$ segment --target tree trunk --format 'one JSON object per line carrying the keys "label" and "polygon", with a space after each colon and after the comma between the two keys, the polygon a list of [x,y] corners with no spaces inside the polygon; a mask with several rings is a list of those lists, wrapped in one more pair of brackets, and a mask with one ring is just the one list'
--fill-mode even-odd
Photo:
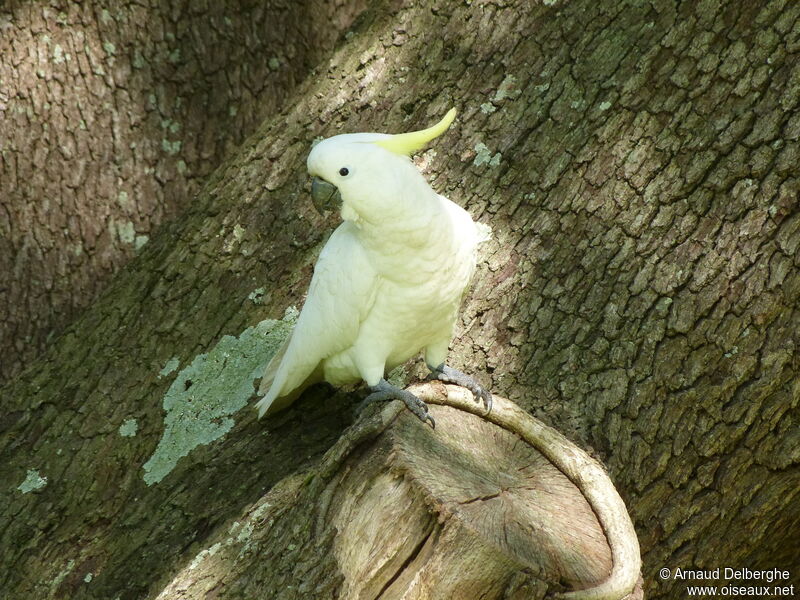
{"label": "tree trunk", "polygon": [[[212,175],[184,215],[161,228],[100,298],[25,371],[2,389],[6,408],[0,422],[1,588],[20,598],[190,598],[207,577],[240,572],[238,580],[208,589],[205,597],[234,598],[244,590],[275,590],[278,598],[333,598],[348,585],[328,521],[318,529],[304,503],[315,502],[322,457],[351,422],[357,395],[314,386],[289,410],[257,423],[247,403],[263,364],[290,326],[308,283],[316,253],[335,217],[324,220],[313,213],[305,191],[304,159],[314,138],[347,131],[402,131],[429,124],[454,104],[460,119],[418,162],[434,187],[493,228],[449,360],[601,457],[630,511],[642,545],[644,594],[651,598],[685,598],[693,581],[677,578],[676,569],[775,569],[790,571],[789,580],[771,583],[723,573],[709,585],[800,585],[800,518],[799,337],[800,4],[784,2],[658,2],[398,3],[372,6],[327,62],[294,90],[282,113],[268,120]],[[426,519],[414,505],[404,517]]]}
{"label": "tree trunk", "polygon": [[27,364],[103,289],[111,274],[146,245],[156,225],[180,213],[227,154],[281,105],[294,87],[328,51],[362,8],[364,2],[190,2],[69,2],[61,0],[47,3],[13,1],[0,6],[0,182],[0,272],[12,276],[0,285],[0,381],[8,378]]}

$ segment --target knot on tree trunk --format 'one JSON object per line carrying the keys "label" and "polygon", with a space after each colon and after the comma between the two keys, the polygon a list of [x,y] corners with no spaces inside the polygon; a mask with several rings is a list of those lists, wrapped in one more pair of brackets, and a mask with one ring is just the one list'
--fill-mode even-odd
{"label": "knot on tree trunk", "polygon": [[487,416],[464,389],[432,383],[415,386],[410,390],[429,403],[438,428],[431,430],[396,403],[384,410],[387,427],[370,445],[359,445],[343,460],[322,494],[326,506],[319,518],[335,530],[332,551],[343,577],[341,597],[365,599],[460,598],[542,598],[549,595],[576,598],[625,598],[639,579],[640,562],[638,543],[625,507],[601,466],[576,446],[505,399],[497,398],[491,414]]}

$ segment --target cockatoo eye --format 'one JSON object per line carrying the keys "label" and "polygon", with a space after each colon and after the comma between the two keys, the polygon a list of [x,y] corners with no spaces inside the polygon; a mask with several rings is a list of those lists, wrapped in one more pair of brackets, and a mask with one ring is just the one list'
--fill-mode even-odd
{"label": "cockatoo eye", "polygon": [[349,172],[348,168],[344,167],[342,167],[339,171],[340,176],[346,176],[350,173]]}

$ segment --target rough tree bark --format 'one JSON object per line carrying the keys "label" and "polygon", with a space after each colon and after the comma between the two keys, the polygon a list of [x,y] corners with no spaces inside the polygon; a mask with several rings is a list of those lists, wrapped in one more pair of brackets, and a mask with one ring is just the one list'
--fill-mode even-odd
{"label": "rough tree bark", "polygon": [[[800,571],[800,431],[798,427],[800,314],[798,167],[800,160],[800,4],[789,2],[657,2],[415,3],[372,6],[325,66],[297,88],[281,114],[267,121],[207,182],[185,215],[161,229],[110,287],[27,371],[3,388],[4,409],[0,423],[1,586],[21,598],[156,598],[182,573],[212,564],[216,574],[251,560],[243,579],[209,591],[209,597],[236,597],[243,590],[277,590],[282,598],[332,597],[343,584],[328,539],[313,539],[314,516],[297,509],[313,483],[305,480],[352,419],[353,396],[313,387],[294,408],[258,424],[246,404],[258,366],[287,327],[307,285],[315,255],[331,224],[313,214],[305,193],[304,157],[313,138],[345,131],[400,131],[429,123],[453,104],[461,110],[457,125],[417,160],[437,188],[493,228],[451,355],[453,364],[484,374],[484,382],[601,456],[629,507],[643,548],[645,594],[652,598],[685,598],[687,581],[659,578],[660,568],[789,569],[796,588]],[[251,555],[253,532],[270,542]]]}
{"label": "rough tree bark", "polygon": [[15,0],[0,7],[0,273],[9,273],[0,286],[0,381],[19,371],[102,290],[110,276],[148,241],[154,227],[182,210],[221,160],[277,108],[313,65],[322,58],[363,7],[363,2],[252,2],[233,0],[226,2],[30,2]]}

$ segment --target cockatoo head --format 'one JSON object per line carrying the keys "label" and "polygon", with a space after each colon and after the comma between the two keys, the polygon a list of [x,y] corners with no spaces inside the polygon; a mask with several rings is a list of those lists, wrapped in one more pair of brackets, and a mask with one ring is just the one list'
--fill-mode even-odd
{"label": "cockatoo head", "polygon": [[457,112],[452,108],[439,123],[427,129],[403,134],[392,135],[376,133],[341,134],[321,141],[312,149],[307,161],[308,172],[312,177],[312,198],[318,211],[328,210],[341,203],[343,219],[356,221],[369,221],[385,218],[401,209],[404,198],[418,197],[423,189],[431,191],[423,177],[409,159],[410,155],[444,132],[452,122]]}

